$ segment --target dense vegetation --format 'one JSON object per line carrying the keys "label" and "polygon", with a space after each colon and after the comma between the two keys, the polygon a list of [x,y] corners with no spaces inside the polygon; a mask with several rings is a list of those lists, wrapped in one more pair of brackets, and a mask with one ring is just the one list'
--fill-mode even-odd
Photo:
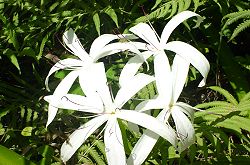
{"label": "dense vegetation", "polygon": [[[103,0],[99,1],[85,0],[69,0],[55,1],[43,0],[39,1],[23,0],[0,0],[0,118],[0,164],[7,164],[8,161],[16,164],[27,163],[29,159],[36,164],[61,164],[59,153],[61,145],[68,137],[85,119],[80,118],[78,113],[67,110],[61,110],[50,126],[46,128],[48,104],[42,98],[50,93],[45,87],[44,81],[50,69],[58,59],[63,59],[71,56],[62,43],[62,35],[68,28],[73,28],[87,50],[95,38],[104,33],[111,33],[116,34],[127,33],[130,27],[140,22],[150,22],[158,33],[173,16],[182,11],[187,10],[193,11],[205,18],[198,28],[192,28],[195,23],[190,21],[179,26],[170,37],[171,40],[180,40],[191,44],[204,54],[210,63],[211,69],[207,81],[206,87],[196,88],[201,78],[200,74],[192,67],[184,90],[180,98],[181,100],[206,111],[195,112],[194,124],[196,135],[196,142],[184,152],[177,154],[172,146],[163,139],[159,140],[147,160],[145,164],[208,164],[220,163],[225,164],[250,164],[250,158],[250,64],[250,49],[249,45],[250,37],[249,29],[250,25],[250,0],[158,0],[154,1],[148,0]],[[67,164],[106,164],[104,143],[97,133],[91,136]],[[117,83],[119,71],[127,61],[129,57],[121,59],[117,56],[110,56],[101,59],[108,63],[107,74],[109,83],[114,85]],[[136,97],[141,99],[152,98],[156,92],[152,83],[140,91]],[[123,133],[128,137],[126,153],[130,153],[133,145],[139,137],[125,128]],[[50,81],[51,92],[62,79],[68,71],[58,71]],[[79,86],[73,86],[72,91],[79,92]],[[20,155],[23,156],[20,162],[14,162]],[[135,104],[126,104],[129,108],[134,108]],[[13,154],[11,150],[19,154]]]}

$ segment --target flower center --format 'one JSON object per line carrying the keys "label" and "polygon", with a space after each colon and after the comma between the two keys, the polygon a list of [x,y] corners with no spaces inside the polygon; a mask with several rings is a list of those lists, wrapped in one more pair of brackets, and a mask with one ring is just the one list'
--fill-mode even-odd
{"label": "flower center", "polygon": [[116,106],[113,104],[112,105],[106,106],[104,108],[104,112],[108,114],[115,114],[117,110]]}

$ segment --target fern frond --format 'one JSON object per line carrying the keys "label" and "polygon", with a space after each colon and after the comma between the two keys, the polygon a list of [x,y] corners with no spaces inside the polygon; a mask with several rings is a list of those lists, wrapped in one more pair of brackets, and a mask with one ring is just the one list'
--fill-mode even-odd
{"label": "fern frond", "polygon": [[221,94],[226,98],[228,102],[232,103],[233,105],[237,105],[238,103],[238,101],[226,90],[220,87],[216,86],[210,86],[212,87],[207,87],[209,88],[220,93]]}
{"label": "fern frond", "polygon": [[201,109],[212,107],[217,106],[230,106],[231,104],[227,102],[223,101],[214,101],[212,102],[204,103],[196,105],[195,107]]}
{"label": "fern frond", "polygon": [[136,24],[138,22],[145,22],[150,21],[152,20],[161,18],[166,16],[170,11],[171,3],[167,2],[169,3],[166,3],[160,7],[158,8],[154,11],[150,13],[145,16],[140,17],[135,20]]}
{"label": "fern frond", "polygon": [[247,101],[249,100],[250,102],[250,90],[240,101],[240,102]]}
{"label": "fern frond", "polygon": [[105,146],[104,142],[100,140],[96,140],[95,142],[95,146],[100,150],[103,155],[107,154],[106,153],[105,150]]}
{"label": "fern frond", "polygon": [[94,160],[96,163],[96,164],[101,165],[105,165],[104,159],[103,161],[101,154],[100,156],[99,154],[93,147],[91,148],[90,148],[88,152]]}
{"label": "fern frond", "polygon": [[239,135],[240,134],[243,132],[241,132],[241,128],[238,126],[236,121],[228,119],[225,120],[216,124],[217,127],[221,127],[236,131]]}
{"label": "fern frond", "polygon": [[199,0],[193,0],[194,6],[194,13],[197,9],[201,4]]}
{"label": "fern frond", "polygon": [[239,33],[245,30],[245,29],[250,27],[250,19],[249,19],[247,20],[246,20],[242,23],[238,25],[236,29],[234,31],[232,35],[229,40],[231,40],[235,38]]}
{"label": "fern frond", "polygon": [[[249,18],[250,16],[250,10],[242,10],[244,11],[239,11],[231,13],[228,14],[223,17],[222,20],[223,21],[226,19],[231,20],[229,24],[227,25],[229,25],[234,22],[235,22],[240,19],[243,18]],[[226,22],[225,24],[227,24]]]}
{"label": "fern frond", "polygon": [[181,0],[178,0],[178,5],[179,3],[178,8],[178,12],[177,13],[181,12],[182,11],[183,11],[185,4],[185,2]]}
{"label": "fern frond", "polygon": [[243,31],[247,28],[250,27],[250,10],[243,10],[241,11],[230,13],[223,17],[222,21],[226,20],[227,19],[226,23],[225,21],[223,28],[222,26],[222,31],[223,31],[230,25],[236,22],[241,19],[243,19],[243,22],[238,25],[236,29],[234,29],[233,33],[230,38],[229,41],[235,38],[239,33]]}
{"label": "fern frond", "polygon": [[167,16],[167,19],[171,18],[173,15],[174,17],[174,15],[177,11],[178,4],[177,1],[172,1],[171,5],[172,3],[171,7],[172,6],[171,12],[169,16],[168,18]]}
{"label": "fern frond", "polygon": [[163,0],[156,0],[156,2],[154,6],[153,5],[152,10],[156,8],[162,1]]}
{"label": "fern frond", "polygon": [[185,0],[184,2],[185,4],[182,11],[186,10],[190,7],[191,3],[191,0]]}
{"label": "fern frond", "polygon": [[250,100],[246,101],[241,101],[239,105],[236,107],[240,110],[238,111],[246,111],[250,110]]}
{"label": "fern frond", "polygon": [[152,12],[145,16],[140,17],[134,21],[137,23],[138,22],[143,22],[150,21],[152,20],[161,18],[168,19],[172,17],[176,14],[183,11],[188,9],[190,6],[192,1],[190,0],[170,0],[166,2],[161,5],[160,4],[164,1],[160,0],[157,0],[155,4],[152,8]]}
{"label": "fern frond", "polygon": [[234,116],[230,119],[233,120],[236,124],[237,122],[237,124],[240,128],[249,132],[250,132],[250,119],[248,118],[243,117],[239,116]]}

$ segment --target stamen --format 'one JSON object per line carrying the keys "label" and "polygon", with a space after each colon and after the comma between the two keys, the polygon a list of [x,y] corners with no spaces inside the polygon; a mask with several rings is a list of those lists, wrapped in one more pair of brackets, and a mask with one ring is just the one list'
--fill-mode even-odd
{"label": "stamen", "polygon": [[145,11],[142,5],[141,8],[145,17],[147,18],[147,23],[148,21],[149,25],[154,32],[159,41],[160,41],[160,38],[156,32],[148,18],[148,15]]}

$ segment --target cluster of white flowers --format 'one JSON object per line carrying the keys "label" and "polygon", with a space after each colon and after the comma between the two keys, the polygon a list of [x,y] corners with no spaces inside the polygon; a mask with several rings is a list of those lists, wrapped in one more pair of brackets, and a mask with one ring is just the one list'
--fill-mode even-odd
{"label": "cluster of white flowers", "polygon": [[[94,132],[102,125],[106,123],[104,130],[104,140],[108,164],[131,164],[135,165],[143,163],[151,151],[160,136],[168,141],[180,152],[184,150],[194,142],[194,130],[192,123],[195,108],[185,103],[177,101],[187,79],[190,63],[201,73],[203,79],[198,86],[203,86],[210,68],[208,61],[197,49],[186,43],[179,41],[174,41],[168,42],[169,36],[178,25],[190,17],[197,16],[197,26],[202,18],[195,13],[189,11],[185,11],[178,14],[167,23],[160,38],[151,26],[145,23],[140,23],[129,29],[133,34],[114,35],[112,34],[104,34],[95,39],[88,54],[71,28],[63,34],[63,40],[71,53],[79,58],[75,59],[70,58],[58,61],[51,69],[46,79],[46,85],[48,88],[48,79],[51,74],[61,69],[72,70],[59,84],[52,95],[46,96],[44,99],[49,103],[47,127],[53,121],[59,108],[85,112],[96,114],[93,118],[72,133],[67,141],[61,146],[61,159],[65,162],[69,160],[76,151],[85,141]],[[105,66],[103,62],[98,62],[99,59],[123,51],[129,51],[133,55],[121,71],[119,78],[119,90],[113,99],[107,83],[105,70]],[[126,159],[121,132],[117,119],[121,119],[146,128],[143,134],[136,144],[129,157]],[[129,100],[141,89],[155,80],[157,91],[157,96],[153,99],[143,101],[133,110],[124,109],[123,106]],[[138,71],[141,66],[151,56],[153,56],[154,63],[154,75],[149,75]],[[70,94],[69,90],[77,78],[84,95]],[[143,112],[156,109],[161,110],[159,114],[156,118]],[[171,66],[165,50],[171,51],[175,53]],[[126,42],[115,42],[122,37],[126,37]],[[171,115],[175,126],[171,126],[169,121]],[[138,42],[138,38],[146,42]]]}

